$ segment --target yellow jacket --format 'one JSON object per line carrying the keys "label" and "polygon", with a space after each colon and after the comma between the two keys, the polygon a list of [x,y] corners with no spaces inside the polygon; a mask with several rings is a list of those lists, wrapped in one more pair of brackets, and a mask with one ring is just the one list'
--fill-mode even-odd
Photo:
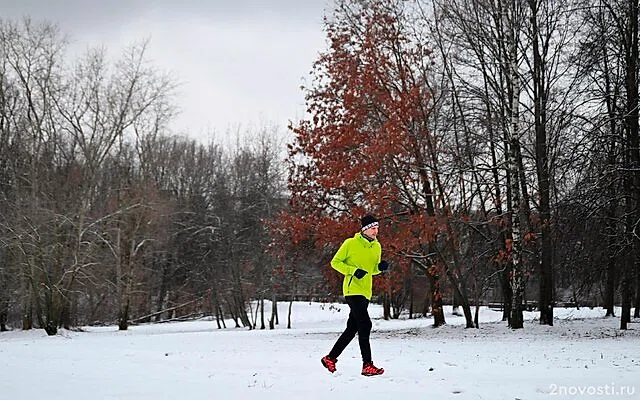
{"label": "yellow jacket", "polygon": [[[343,292],[344,296],[357,295],[362,295],[370,300],[372,295],[372,276],[381,273],[377,266],[381,260],[381,246],[377,239],[371,242],[366,239],[358,232],[351,238],[345,240],[331,261],[331,266],[336,270],[344,275],[343,286]],[[366,275],[360,279],[357,278],[353,275],[357,268],[367,271]]]}

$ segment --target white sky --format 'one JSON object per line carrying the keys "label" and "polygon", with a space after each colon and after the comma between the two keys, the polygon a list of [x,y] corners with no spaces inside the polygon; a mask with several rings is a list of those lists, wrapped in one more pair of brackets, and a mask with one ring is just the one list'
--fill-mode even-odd
{"label": "white sky", "polygon": [[[86,400],[167,400],[171,399],[212,400],[258,399],[263,400],[357,400],[421,399],[456,400],[551,400],[555,399],[628,400],[640,398],[638,343],[639,329],[618,330],[619,318],[604,318],[603,308],[554,309],[556,319],[553,327],[538,324],[538,312],[525,312],[525,329],[513,331],[500,321],[502,313],[484,308],[480,312],[480,329],[464,329],[464,318],[451,315],[451,306],[444,307],[448,324],[434,330],[431,318],[382,321],[382,306],[371,304],[369,310],[373,318],[372,353],[375,364],[386,370],[382,376],[364,377],[360,375],[362,365],[357,340],[353,340],[337,361],[337,373],[331,374],[322,367],[320,360],[329,350],[345,326],[349,311],[347,305],[294,302],[291,330],[286,329],[287,303],[279,303],[280,325],[274,330],[235,329],[232,321],[227,320],[227,329],[218,330],[214,320],[132,326],[127,332],[117,332],[117,326],[83,328],[84,332],[61,331],[57,336],[47,337],[43,330],[0,332],[0,399]],[[269,302],[265,300],[266,318],[270,317]]]}
{"label": "white sky", "polygon": [[180,85],[177,100],[181,113],[174,123],[174,130],[205,141],[213,134],[218,137],[230,130],[242,130],[276,125],[284,130],[289,120],[298,120],[304,116],[304,94],[299,88],[305,81],[319,52],[325,49],[325,35],[323,31],[323,19],[329,0],[50,0],[0,0],[0,16],[11,20],[27,16],[35,20],[46,19],[57,23],[63,32],[70,34],[73,52],[83,50],[90,46],[103,45],[116,57],[124,46],[146,39],[150,40],[148,56],[156,66],[173,73]]}

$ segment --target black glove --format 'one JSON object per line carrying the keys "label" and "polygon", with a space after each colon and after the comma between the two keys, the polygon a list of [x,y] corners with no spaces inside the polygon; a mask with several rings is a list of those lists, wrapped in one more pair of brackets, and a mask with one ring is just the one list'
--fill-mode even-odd
{"label": "black glove", "polygon": [[388,262],[384,260],[382,260],[378,265],[378,267],[379,271],[383,272],[388,270],[390,266]]}
{"label": "black glove", "polygon": [[354,273],[353,275],[357,278],[360,279],[364,277],[367,273],[368,272],[362,269],[358,268]]}

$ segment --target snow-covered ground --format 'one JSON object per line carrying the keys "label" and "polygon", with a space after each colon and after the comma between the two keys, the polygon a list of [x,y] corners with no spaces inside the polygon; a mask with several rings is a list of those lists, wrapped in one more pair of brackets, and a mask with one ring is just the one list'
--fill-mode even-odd
{"label": "snow-covered ground", "polygon": [[510,330],[501,320],[501,312],[481,309],[481,329],[465,329],[462,318],[451,315],[451,308],[447,309],[447,326],[432,328],[430,319],[383,321],[380,306],[370,306],[370,313],[374,319],[372,346],[374,362],[386,370],[383,376],[366,377],[360,376],[361,362],[356,339],[339,359],[337,373],[332,375],[321,366],[319,359],[328,352],[346,323],[348,306],[313,303],[294,303],[293,329],[286,329],[286,304],[280,304],[280,325],[275,330],[217,329],[214,321],[200,321],[132,326],[129,331],[118,332],[116,327],[86,327],[84,332],[63,332],[50,338],[41,330],[0,333],[0,399],[221,399],[351,399],[487,399],[491,400],[576,399],[640,399],[640,326],[634,322],[626,332],[618,330],[619,318],[605,318],[602,309],[556,309],[555,327],[540,326],[535,319],[538,313],[526,313],[527,322],[523,330]]}

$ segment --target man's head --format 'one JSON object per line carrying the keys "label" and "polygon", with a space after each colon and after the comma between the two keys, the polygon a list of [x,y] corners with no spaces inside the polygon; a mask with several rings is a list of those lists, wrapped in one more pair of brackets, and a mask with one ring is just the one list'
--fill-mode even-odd
{"label": "man's head", "polygon": [[378,219],[372,215],[367,215],[361,218],[361,223],[362,227],[361,229],[361,233],[373,239],[377,237],[379,226]]}

